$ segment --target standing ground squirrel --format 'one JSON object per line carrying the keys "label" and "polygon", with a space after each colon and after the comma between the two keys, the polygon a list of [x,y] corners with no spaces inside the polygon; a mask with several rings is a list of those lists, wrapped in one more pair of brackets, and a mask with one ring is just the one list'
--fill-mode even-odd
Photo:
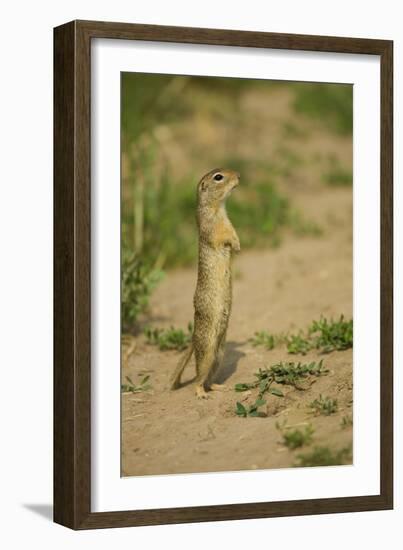
{"label": "standing ground squirrel", "polygon": [[206,390],[222,389],[223,385],[213,384],[212,380],[222,361],[224,354],[226,335],[232,302],[231,260],[233,252],[240,252],[239,238],[226,213],[225,203],[232,190],[239,184],[239,173],[226,169],[215,169],[203,176],[197,187],[197,220],[199,235],[199,252],[197,285],[194,297],[194,329],[191,346],[175,370],[171,383],[171,390],[179,387],[182,373],[194,351],[196,362],[196,396],[207,397]]}

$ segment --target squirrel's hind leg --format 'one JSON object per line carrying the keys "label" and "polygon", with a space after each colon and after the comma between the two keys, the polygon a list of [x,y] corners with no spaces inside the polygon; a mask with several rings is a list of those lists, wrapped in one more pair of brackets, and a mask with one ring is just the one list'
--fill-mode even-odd
{"label": "squirrel's hind leg", "polygon": [[212,342],[211,334],[204,333],[204,337],[195,340],[195,347],[196,369],[197,374],[195,382],[196,384],[196,395],[200,398],[206,398],[207,396],[206,390],[209,390],[209,381],[211,374],[216,362],[216,347]]}
{"label": "squirrel's hind leg", "polygon": [[[226,339],[226,327],[220,340],[216,356],[215,364],[210,376],[211,381],[222,366],[225,353]],[[209,387],[212,391],[222,391],[226,389],[226,385],[222,383],[218,383],[210,382]]]}
{"label": "squirrel's hind leg", "polygon": [[185,354],[181,359],[178,364],[171,379],[170,385],[171,391],[180,387],[180,382],[181,376],[193,353],[194,349],[192,343],[190,347]]}

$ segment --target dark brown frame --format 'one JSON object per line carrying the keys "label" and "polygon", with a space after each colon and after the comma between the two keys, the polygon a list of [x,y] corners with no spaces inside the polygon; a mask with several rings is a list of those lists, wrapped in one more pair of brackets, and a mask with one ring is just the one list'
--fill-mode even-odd
{"label": "dark brown frame", "polygon": [[[393,148],[393,42],[384,40],[300,35],[84,21],[73,21],[54,29],[54,338],[54,521],[74,529],[85,529],[270,517],[391,509],[393,505],[393,317],[393,270],[392,214]],[[381,486],[379,495],[273,502],[92,513],[90,503],[91,458],[90,369],[91,294],[90,289],[90,231],[91,209],[90,182],[90,68],[91,42],[92,38],[104,38],[299,50],[377,55],[381,57],[381,364]]]}

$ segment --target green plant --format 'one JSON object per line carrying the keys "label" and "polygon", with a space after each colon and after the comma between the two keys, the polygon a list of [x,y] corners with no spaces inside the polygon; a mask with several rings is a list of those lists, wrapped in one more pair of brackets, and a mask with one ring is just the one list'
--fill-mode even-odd
{"label": "green plant", "polygon": [[254,346],[263,346],[270,350],[277,346],[285,343],[287,348],[288,353],[305,355],[313,349],[317,349],[322,353],[329,353],[336,350],[340,351],[353,347],[353,320],[345,321],[344,317],[342,314],[338,320],[328,319],[321,317],[319,321],[313,321],[306,332],[300,331],[294,334],[280,334],[278,335],[264,331],[256,332],[251,341]]}
{"label": "green plant", "polygon": [[336,187],[340,187],[351,186],[353,181],[353,177],[352,172],[343,168],[339,166],[335,166],[327,172],[323,174],[322,178],[324,182],[328,185]]}
{"label": "green plant", "polygon": [[318,362],[304,363],[284,362],[286,363],[281,362],[270,367],[269,371],[274,378],[274,381],[279,384],[290,385],[300,390],[304,390],[307,388],[303,386],[302,387],[301,382],[310,376],[314,376],[318,377],[328,373],[328,369],[324,368],[322,359]]}
{"label": "green plant", "polygon": [[298,384],[300,381],[311,376],[319,376],[329,373],[328,369],[324,368],[323,364],[323,360],[309,363],[280,362],[269,367],[261,368],[253,375],[258,379],[250,383],[239,383],[235,385],[235,391],[241,392],[256,388],[259,388],[259,394],[261,395],[267,391],[271,393],[275,391],[274,395],[283,396],[279,389],[271,388],[271,384],[274,383],[294,386],[298,389],[306,389]]}
{"label": "green plant", "polygon": [[353,424],[353,419],[351,415],[347,415],[342,417],[340,425],[342,429],[345,429],[351,427]]}
{"label": "green plant", "polygon": [[262,170],[252,185],[246,183],[239,187],[228,202],[227,207],[230,218],[241,238],[243,248],[248,248],[265,245],[276,246],[280,239],[282,227],[287,226],[289,205],[288,200],[279,193],[271,174]]}
{"label": "green plant", "polygon": [[197,231],[195,219],[196,198],[195,185],[190,185],[191,178],[184,180],[176,180],[171,176],[167,166],[157,166],[156,155],[157,146],[152,139],[144,151],[131,152],[129,167],[130,180],[126,182],[124,187],[127,195],[122,202],[122,227],[123,237],[132,244],[133,248],[152,265],[167,268],[194,263],[197,257]]}
{"label": "green plant", "polygon": [[161,350],[183,350],[188,347],[192,339],[193,329],[192,323],[189,323],[186,331],[172,327],[165,329],[146,327],[144,331],[147,341],[149,344],[157,346]]}
{"label": "green plant", "polygon": [[126,247],[122,247],[122,269],[121,273],[122,287],[121,313],[123,329],[128,330],[134,326],[139,314],[145,310],[148,304],[150,294],[154,288],[161,279],[163,275],[162,271],[152,269],[135,253],[129,251]]}
{"label": "green plant", "polygon": [[319,446],[321,447],[315,447],[311,452],[297,455],[297,462],[293,465],[296,467],[304,467],[327,466],[347,464],[351,463],[352,456],[351,447],[345,447],[337,451],[333,451],[327,447]]}
{"label": "green plant", "polygon": [[144,376],[138,385],[135,384],[129,376],[126,376],[126,380],[130,383],[128,384],[122,384],[121,387],[122,392],[126,392],[139,393],[145,391],[146,391],[152,388],[151,384],[147,384],[147,383],[149,379],[149,375]]}
{"label": "green plant", "polygon": [[286,339],[287,345],[287,349],[288,353],[293,354],[299,354],[306,355],[312,348],[312,343],[300,333],[291,335]]}
{"label": "green plant", "polygon": [[329,84],[317,84],[301,83],[294,86],[295,94],[294,108],[298,112],[315,119],[335,132],[346,135],[351,135],[353,127],[353,85]]}
{"label": "green plant", "polygon": [[188,110],[185,103],[177,101],[177,94],[187,86],[189,79],[185,76],[149,74],[122,72],[122,119],[122,146],[125,151],[146,132],[152,130],[159,124],[163,123],[167,124],[185,114]]}
{"label": "green plant", "polygon": [[[300,390],[308,389],[300,384],[302,381],[310,376],[321,376],[329,371],[323,367],[323,360],[318,363],[314,362],[307,364],[298,363],[296,364],[292,362],[286,363],[281,362],[266,368],[262,369],[255,373],[256,380],[250,383],[237,383],[234,388],[236,392],[244,392],[249,390],[258,389],[258,395],[257,400],[252,406],[256,406],[256,409],[266,403],[263,398],[267,394],[271,394],[278,397],[284,397],[283,391],[272,384],[285,385],[290,385]],[[237,402],[236,414],[240,416],[260,416],[256,414],[251,414],[241,403]]]}
{"label": "green plant", "polygon": [[324,415],[328,416],[338,411],[338,404],[336,399],[332,399],[328,397],[324,398],[320,394],[320,396],[310,403],[309,406],[311,408],[315,415]]}
{"label": "green plant", "polygon": [[307,134],[306,130],[301,128],[300,126],[296,125],[291,122],[285,122],[283,125],[282,130],[283,134],[286,139],[293,139],[306,138]]}
{"label": "green plant", "polygon": [[255,332],[254,337],[250,339],[250,341],[254,347],[258,346],[262,346],[269,350],[273,349],[280,344],[285,340],[285,335],[277,335],[271,334],[265,331]]}
{"label": "green plant", "polygon": [[279,147],[276,152],[277,163],[276,168],[279,174],[283,177],[287,178],[291,176],[297,167],[303,164],[303,160],[295,151],[290,149],[286,147]]}
{"label": "green plant", "polygon": [[345,321],[342,314],[337,322],[332,319],[329,321],[323,317],[318,321],[313,321],[309,329],[309,333],[310,337],[313,341],[314,347],[321,350],[322,353],[328,353],[335,350],[344,350],[353,347],[353,320]]}
{"label": "green plant", "polygon": [[293,429],[291,427],[284,425],[281,426],[277,421],[276,425],[277,429],[281,432],[283,438],[283,442],[286,447],[293,450],[309,444],[312,442],[312,437],[315,430],[311,424],[308,425],[301,429],[297,428]]}
{"label": "green plant", "polygon": [[299,236],[311,236],[318,237],[323,235],[323,231],[321,227],[315,222],[311,220],[307,219],[302,216],[301,212],[295,209],[290,209],[288,216],[288,224],[294,233]]}
{"label": "green plant", "polygon": [[266,404],[266,401],[260,398],[258,398],[254,403],[247,408],[241,403],[239,402],[236,403],[236,411],[235,411],[237,415],[244,418],[248,416],[253,417],[259,417],[266,416],[266,414],[258,410],[258,408]]}

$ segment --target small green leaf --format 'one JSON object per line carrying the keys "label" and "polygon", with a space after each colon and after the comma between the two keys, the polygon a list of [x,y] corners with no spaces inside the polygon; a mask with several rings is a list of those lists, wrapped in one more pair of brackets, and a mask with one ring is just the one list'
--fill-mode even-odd
{"label": "small green leaf", "polygon": [[250,385],[245,383],[239,383],[235,385],[235,391],[240,392],[242,392],[248,390],[250,387]]}
{"label": "small green leaf", "polygon": [[236,405],[236,414],[240,416],[246,417],[247,415],[247,411],[245,407],[239,402],[237,402]]}
{"label": "small green leaf", "polygon": [[270,393],[276,396],[280,397],[284,397],[284,395],[282,391],[276,388],[270,388]]}
{"label": "small green leaf", "polygon": [[268,384],[269,383],[267,379],[264,379],[259,385],[259,391],[262,393],[266,391]]}

